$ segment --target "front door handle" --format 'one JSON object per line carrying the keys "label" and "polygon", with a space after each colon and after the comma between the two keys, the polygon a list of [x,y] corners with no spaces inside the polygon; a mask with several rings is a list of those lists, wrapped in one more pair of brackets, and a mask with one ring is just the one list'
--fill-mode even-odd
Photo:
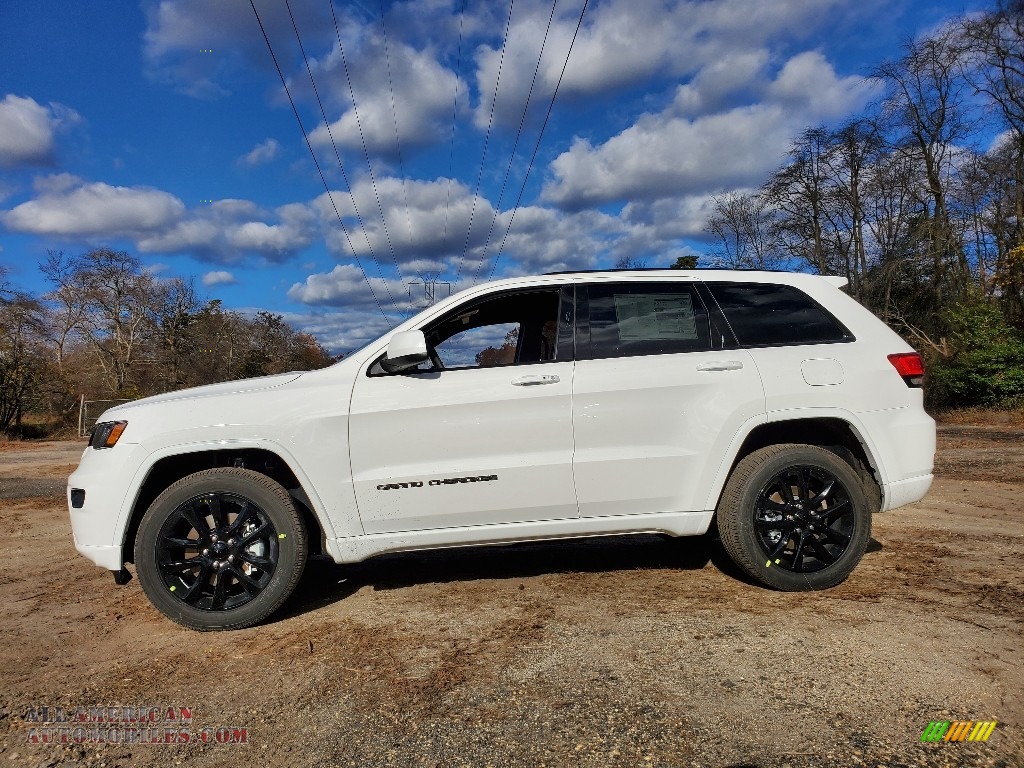
{"label": "front door handle", "polygon": [[534,386],[558,383],[561,379],[556,375],[527,375],[512,380],[511,383],[516,386]]}
{"label": "front door handle", "polygon": [[697,366],[697,371],[720,371],[739,370],[744,367],[742,361],[728,360],[723,361],[716,361],[704,363]]}

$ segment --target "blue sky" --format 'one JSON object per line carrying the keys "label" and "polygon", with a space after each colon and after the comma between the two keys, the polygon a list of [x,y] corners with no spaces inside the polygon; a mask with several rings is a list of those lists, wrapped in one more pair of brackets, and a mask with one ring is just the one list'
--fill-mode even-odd
{"label": "blue sky", "polygon": [[[409,312],[410,282],[437,277],[460,288],[493,276],[609,266],[626,254],[659,266],[710,247],[703,229],[714,194],[757,187],[780,162],[790,139],[811,124],[840,122],[880,96],[868,75],[879,60],[899,56],[901,42],[981,4],[888,0],[590,0],[566,64],[584,0],[516,0],[513,4],[457,0],[347,0],[291,0],[292,15],[309,64],[307,72],[285,0],[259,0],[255,3],[330,192],[311,158],[248,0],[85,1],[1,0],[0,15],[0,260],[17,286],[37,293],[46,290],[36,266],[50,248],[79,253],[97,245],[129,250],[159,276],[194,276],[200,288],[229,307],[278,311],[338,352],[355,347]],[[536,142],[557,85],[559,91],[542,139]]]}

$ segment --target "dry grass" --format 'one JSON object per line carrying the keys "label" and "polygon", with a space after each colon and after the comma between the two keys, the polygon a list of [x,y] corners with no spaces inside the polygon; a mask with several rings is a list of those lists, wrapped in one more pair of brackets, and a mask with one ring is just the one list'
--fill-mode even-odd
{"label": "dry grass", "polygon": [[20,451],[31,450],[40,447],[40,444],[35,444],[31,441],[23,441],[0,438],[0,453],[11,451]]}
{"label": "dry grass", "polygon": [[1024,408],[1006,409],[972,407],[956,410],[940,411],[932,414],[938,423],[942,424],[980,426],[1024,427]]}

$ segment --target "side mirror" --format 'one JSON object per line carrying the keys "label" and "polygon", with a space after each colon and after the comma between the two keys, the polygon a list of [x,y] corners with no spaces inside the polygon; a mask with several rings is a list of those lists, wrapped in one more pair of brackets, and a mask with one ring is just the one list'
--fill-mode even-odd
{"label": "side mirror", "polygon": [[385,357],[381,362],[381,366],[386,372],[395,373],[409,369],[429,359],[427,347],[423,332],[419,330],[412,330],[394,334],[389,341]]}

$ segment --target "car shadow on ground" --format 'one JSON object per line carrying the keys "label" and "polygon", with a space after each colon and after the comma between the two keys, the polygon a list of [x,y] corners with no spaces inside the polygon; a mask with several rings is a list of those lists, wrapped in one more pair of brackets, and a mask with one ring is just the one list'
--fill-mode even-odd
{"label": "car shadow on ground", "polygon": [[[701,536],[674,537],[652,534],[629,535],[475,547],[456,547],[437,550],[381,555],[360,563],[339,565],[324,556],[311,559],[295,592],[273,621],[301,615],[340,601],[367,586],[375,590],[396,590],[418,585],[482,580],[527,578],[560,573],[593,573],[642,570],[700,570],[710,565],[729,578],[759,589],[767,589],[735,565],[715,532]],[[872,537],[866,553],[880,552],[883,546]]]}
{"label": "car shadow on ground", "polygon": [[496,579],[526,578],[559,573],[589,573],[665,569],[700,570],[710,563],[729,576],[747,580],[733,564],[714,535],[675,538],[652,534],[644,534],[477,547],[460,547],[438,550],[382,555],[357,564],[338,565],[326,558],[311,559],[295,592],[278,616],[282,619],[312,611],[343,599],[367,586],[377,590],[395,590],[421,584]]}

